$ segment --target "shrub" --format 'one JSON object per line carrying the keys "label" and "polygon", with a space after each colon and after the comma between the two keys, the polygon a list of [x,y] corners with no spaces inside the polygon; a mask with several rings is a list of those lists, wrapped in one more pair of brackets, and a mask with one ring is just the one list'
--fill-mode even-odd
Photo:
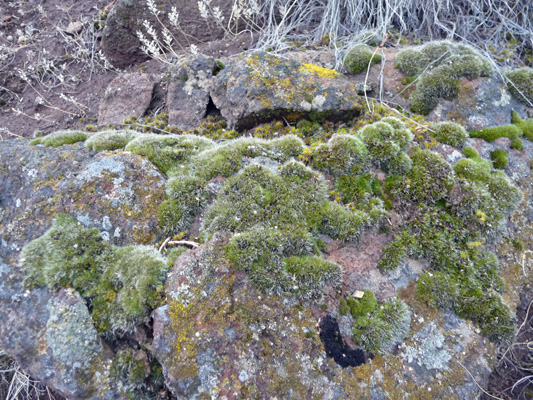
{"label": "shrub", "polygon": [[533,103],[533,68],[521,68],[506,73],[505,76],[509,81],[508,87],[513,96],[523,103],[532,107]]}
{"label": "shrub", "polygon": [[348,71],[353,74],[359,74],[364,72],[373,64],[381,62],[382,56],[374,53],[368,45],[360,44],[351,49],[345,57],[344,64]]}
{"label": "shrub", "polygon": [[438,141],[442,143],[447,144],[454,147],[462,147],[465,142],[468,138],[468,134],[464,128],[460,125],[452,122],[442,122],[435,124],[431,125],[430,129],[429,134]]}

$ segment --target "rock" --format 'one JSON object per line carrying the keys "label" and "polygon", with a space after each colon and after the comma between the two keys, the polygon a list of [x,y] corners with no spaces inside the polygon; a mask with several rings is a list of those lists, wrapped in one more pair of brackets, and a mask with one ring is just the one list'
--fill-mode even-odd
{"label": "rock", "polygon": [[214,103],[230,126],[239,129],[244,129],[277,118],[284,118],[289,122],[294,122],[301,118],[308,117],[313,119],[348,120],[361,114],[362,110],[361,102],[354,84],[349,81],[336,72],[313,64],[305,64],[295,61],[282,59],[262,52],[249,54],[223,70],[216,76],[211,94]]}
{"label": "rock", "polygon": [[134,73],[127,73],[123,74],[119,74],[109,85],[105,92],[104,98],[100,104],[99,109],[98,123],[101,125],[116,124],[121,124],[125,121],[123,120],[133,116],[138,117],[142,117],[150,105],[155,84],[148,74]]}
{"label": "rock", "polygon": [[121,152],[96,154],[79,144],[54,148],[28,145],[27,141],[1,141],[0,146],[0,206],[3,216],[0,222],[0,334],[0,347],[18,362],[25,371],[67,397],[75,399],[104,399],[125,398],[125,394],[116,383],[111,382],[109,367],[114,358],[113,351],[108,348],[97,334],[85,303],[77,293],[69,289],[53,292],[47,288],[25,290],[22,285],[24,276],[18,261],[19,252],[27,242],[40,236],[51,226],[52,220],[57,213],[68,213],[76,217],[81,224],[98,229],[104,239],[117,245],[136,243],[153,243],[158,233],[156,213],[158,204],[163,200],[165,178],[151,163],[134,154]]}
{"label": "rock", "polygon": [[83,29],[83,22],[79,21],[73,21],[72,23],[71,21],[65,30],[66,33],[73,35],[80,33]]}
{"label": "rock", "polygon": [[167,386],[177,398],[184,399],[204,395],[214,391],[221,397],[225,396],[232,399],[245,397],[245,393],[254,393],[253,398],[285,397],[289,392],[294,398],[305,398],[309,396],[338,399],[344,391],[333,380],[332,360],[326,358],[316,331],[316,322],[307,309],[297,310],[297,302],[261,293],[255,289],[243,271],[236,271],[226,265],[221,247],[228,239],[216,233],[211,242],[183,254],[175,263],[164,290],[170,300],[168,304],[154,311],[154,344],[156,355],[162,366]]}
{"label": "rock", "polygon": [[[214,17],[207,21],[202,18],[196,3],[185,0],[178,0],[159,2],[160,6],[158,17],[161,21],[160,24],[157,19],[149,10],[145,0],[118,0],[110,12],[105,23],[102,41],[102,49],[106,57],[115,67],[122,68],[148,59],[147,55],[141,50],[141,44],[136,34],[139,29],[150,40],[154,39],[146,32],[143,22],[147,20],[158,33],[159,40],[163,43],[163,38],[161,34],[162,25],[170,30],[175,39],[174,47],[179,50],[190,45],[222,38],[224,34],[224,29],[216,24]],[[230,19],[233,1],[227,0],[214,0],[210,2],[211,11],[217,6],[224,17],[224,27]],[[168,17],[171,7],[175,7],[179,14],[179,29],[175,28],[170,22]]]}
{"label": "rock", "polygon": [[172,79],[169,85],[166,104],[169,116],[169,125],[173,125],[185,130],[197,127],[206,114],[210,96],[209,97],[210,82],[217,68],[217,65],[214,59],[203,56],[199,56],[189,61],[185,62],[177,76]]}

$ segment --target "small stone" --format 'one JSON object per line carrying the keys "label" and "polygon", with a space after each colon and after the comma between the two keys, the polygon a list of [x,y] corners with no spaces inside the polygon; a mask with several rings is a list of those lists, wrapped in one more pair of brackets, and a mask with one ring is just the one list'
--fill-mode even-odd
{"label": "small stone", "polygon": [[7,41],[12,42],[14,38],[12,38],[14,37],[10,35],[6,37]]}
{"label": "small stone", "polygon": [[357,298],[355,299],[359,299],[363,298],[364,295],[364,291],[356,290],[352,295],[352,297]]}
{"label": "small stone", "polygon": [[69,24],[65,30],[66,33],[73,35],[80,33],[83,29],[83,23],[80,21],[74,21]]}

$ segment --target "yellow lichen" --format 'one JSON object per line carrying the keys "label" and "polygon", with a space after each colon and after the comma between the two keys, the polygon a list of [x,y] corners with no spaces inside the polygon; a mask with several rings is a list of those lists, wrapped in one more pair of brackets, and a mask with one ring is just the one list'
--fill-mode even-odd
{"label": "yellow lichen", "polygon": [[319,77],[328,78],[335,78],[339,76],[339,73],[331,69],[326,68],[318,66],[318,65],[307,63],[304,64],[298,68],[298,72],[306,72],[311,73]]}

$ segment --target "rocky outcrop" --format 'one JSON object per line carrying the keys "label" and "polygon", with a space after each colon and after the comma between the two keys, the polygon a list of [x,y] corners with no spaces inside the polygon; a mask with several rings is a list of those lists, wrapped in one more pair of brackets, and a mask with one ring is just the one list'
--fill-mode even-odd
{"label": "rocky outcrop", "polygon": [[80,224],[98,229],[104,240],[118,245],[153,242],[158,233],[156,214],[157,206],[164,196],[164,177],[152,164],[139,156],[128,153],[95,153],[78,144],[65,146],[56,149],[42,146],[31,146],[25,141],[2,141],[0,147],[0,285],[0,346],[30,374],[69,398],[96,399],[125,398],[124,388],[111,380],[109,367],[115,358],[114,354],[97,333],[86,304],[79,294],[71,289],[42,288],[27,290],[23,287],[24,275],[19,265],[19,252],[27,242],[42,235],[50,226],[56,213],[67,213],[75,216]]}

